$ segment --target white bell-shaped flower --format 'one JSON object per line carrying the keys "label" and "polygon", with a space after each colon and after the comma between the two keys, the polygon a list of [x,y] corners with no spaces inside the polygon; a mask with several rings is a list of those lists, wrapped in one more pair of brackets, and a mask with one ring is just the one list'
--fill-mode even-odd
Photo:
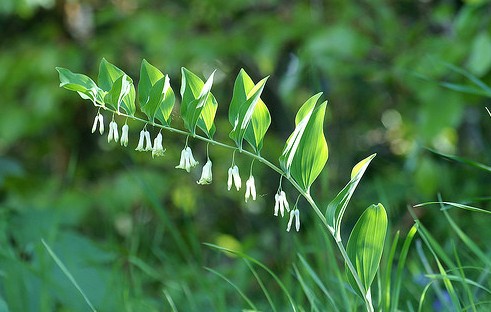
{"label": "white bell-shaped flower", "polygon": [[140,132],[138,144],[135,150],[138,151],[144,151],[143,145],[144,146],[145,135],[145,131],[143,128]]}
{"label": "white bell-shaped flower", "polygon": [[121,146],[125,146],[125,148],[128,144],[128,141],[129,127],[126,123],[122,128],[121,141],[120,139]]}
{"label": "white bell-shaped flower", "polygon": [[295,228],[297,232],[299,231],[300,227],[300,220],[298,207],[290,211],[290,216],[289,221],[287,225],[287,232],[289,232],[291,228],[294,218],[295,220]]}
{"label": "white bell-shaped flower", "polygon": [[182,151],[181,153],[181,157],[179,165],[174,168],[182,169],[186,170],[189,173],[191,168],[196,166],[198,163],[194,158],[191,150],[189,147],[185,147]]}
{"label": "white bell-shaped flower", "polygon": [[210,184],[212,181],[212,163],[210,159],[208,158],[206,163],[203,167],[202,174],[200,180],[196,182],[201,185]]}
{"label": "white bell-shaped flower", "polygon": [[109,125],[108,143],[114,140],[114,142],[118,142],[119,138],[117,123],[113,120],[112,120]]}
{"label": "white bell-shaped flower", "polygon": [[151,151],[153,150],[152,143],[150,135],[150,132],[147,130],[146,129],[144,135],[146,143],[145,151]]}
{"label": "white bell-shaped flower", "polygon": [[162,133],[161,135],[160,131],[154,140],[154,145],[152,151],[152,157],[159,156],[163,156],[165,152],[165,149],[163,148],[162,141]]}
{"label": "white bell-shaped flower", "polygon": [[290,211],[288,202],[286,198],[286,193],[282,190],[283,191],[279,191],[275,196],[275,202],[274,215],[277,216],[278,216],[278,212],[280,212],[282,218],[284,215],[285,208],[288,211]]}
{"label": "white bell-shaped flower", "polygon": [[99,126],[99,131],[101,135],[104,133],[104,128],[103,115],[98,112],[98,113],[95,118],[94,121],[92,129],[92,133],[93,133],[97,130],[97,126]]}
{"label": "white bell-shaped flower", "polygon": [[234,165],[228,169],[228,179],[227,184],[229,192],[230,190],[233,183],[238,191],[241,187],[241,180],[238,167],[235,165]]}
{"label": "white bell-shaped flower", "polygon": [[246,203],[251,196],[253,200],[256,200],[256,194],[255,181],[253,176],[251,174],[249,178],[246,182],[246,190],[245,197],[245,201]]}

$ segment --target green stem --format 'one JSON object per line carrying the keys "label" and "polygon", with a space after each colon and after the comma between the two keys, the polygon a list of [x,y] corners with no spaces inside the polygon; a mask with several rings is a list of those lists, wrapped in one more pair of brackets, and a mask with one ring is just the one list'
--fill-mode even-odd
{"label": "green stem", "polygon": [[[371,299],[367,298],[367,293],[350,259],[344,246],[340,240],[336,238],[336,234],[334,228],[329,225],[324,215],[311,196],[309,191],[304,190],[291,176],[287,176],[284,171],[269,161],[258,155],[243,149],[239,147],[239,152],[248,156],[264,164],[276,172],[281,176],[287,179],[307,201],[328,231],[334,238],[344,260],[347,266],[354,278],[358,287],[362,294],[364,294],[363,298],[368,312],[372,312],[374,311]],[[138,117],[129,115],[119,112],[117,112],[102,105],[95,104],[95,106],[128,118],[131,118],[135,120],[179,134],[189,137],[191,135],[195,138],[208,143],[228,149],[237,150],[237,147],[233,146],[199,135],[190,133],[186,131],[148,121]]]}

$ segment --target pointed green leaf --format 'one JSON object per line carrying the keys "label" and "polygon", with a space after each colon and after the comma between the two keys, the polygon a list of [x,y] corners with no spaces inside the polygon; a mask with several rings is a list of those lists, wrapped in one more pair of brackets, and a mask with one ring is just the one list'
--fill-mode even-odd
{"label": "pointed green leaf", "polygon": [[142,112],[146,114],[149,121],[153,122],[156,117],[162,124],[169,125],[171,113],[175,102],[175,96],[170,84],[170,80],[168,75],[164,75],[161,71],[149,63],[145,60],[143,60],[141,65],[140,76],[140,80],[138,86],[139,99]]}
{"label": "pointed green leaf", "polygon": [[349,183],[340,191],[332,201],[328,204],[326,212],[326,219],[329,226],[331,226],[336,234],[336,239],[341,240],[340,233],[341,224],[342,218],[349,202],[358,184],[366,170],[371,161],[377,154],[372,154],[355,165],[351,173],[351,179]]}
{"label": "pointed green leaf", "polygon": [[244,69],[241,69],[235,81],[232,99],[229,108],[229,120],[232,126],[234,126],[235,121],[238,117],[239,108],[248,100],[248,95],[250,91],[254,88],[255,84],[249,76]]}
{"label": "pointed green leaf", "polygon": [[197,125],[208,135],[208,137],[212,138],[216,130],[214,124],[214,120],[218,106],[218,104],[214,96],[210,93],[207,98],[204,106],[199,117]]}
{"label": "pointed green leaf", "polygon": [[[199,118],[201,118],[202,122],[200,127],[210,138],[212,135],[213,124],[216,111],[217,103],[211,93],[211,88],[213,83],[214,71],[205,83],[197,76],[195,74],[183,67],[182,70],[182,75],[181,94],[182,98],[181,109],[181,116],[184,121],[184,126],[194,135]],[[202,113],[206,106],[205,114],[202,117]],[[211,98],[209,99],[210,94]]]}
{"label": "pointed green leaf", "polygon": [[248,126],[244,137],[246,140],[253,148],[256,153],[259,154],[261,149],[262,149],[264,137],[271,123],[271,117],[268,109],[264,103],[259,99],[254,110],[251,121]]}
{"label": "pointed green leaf", "polygon": [[[136,111],[135,101],[136,93],[132,79],[128,76],[120,69],[103,58],[100,64],[98,79],[98,84],[102,90],[114,93],[108,97],[113,103],[106,103],[113,108],[119,111],[119,107],[122,107],[128,115],[133,115]],[[120,85],[113,87],[117,80]],[[118,95],[125,94],[121,97]],[[105,98],[106,100],[107,94]]]}
{"label": "pointed green leaf", "polygon": [[130,90],[130,84],[129,77],[125,75],[122,75],[113,83],[112,87],[109,91],[105,96],[104,101],[109,108],[119,111],[119,107],[120,107],[122,103],[123,97],[129,94]]}
{"label": "pointed green leaf", "polygon": [[[250,89],[246,96],[247,100],[241,104],[232,123],[233,128],[229,135],[235,142],[239,148],[242,148],[242,142],[249,126],[253,118],[255,109],[260,101],[260,96],[263,90],[268,77],[265,77]],[[256,127],[266,129],[257,129],[258,138],[257,147],[261,143],[268,126],[266,118],[269,117],[269,111],[266,113],[262,107],[263,112],[259,111],[256,115],[256,120],[257,124]],[[235,96],[236,101],[241,100],[244,98]],[[252,141],[252,134],[249,139]],[[267,116],[261,117],[262,114]],[[248,86],[244,86],[244,88],[248,88]],[[254,134],[254,126],[252,130]],[[254,142],[257,140],[254,137]],[[264,103],[261,104],[265,107]],[[261,135],[262,133],[262,137],[258,137]],[[240,80],[239,78],[235,81]]]}
{"label": "pointed green leaf", "polygon": [[155,118],[156,118],[165,125],[169,125],[171,120],[171,115],[175,102],[175,95],[173,90],[170,86],[170,80],[167,74],[165,80],[164,87],[162,91],[163,93],[163,97],[157,110],[155,114]]}
{"label": "pointed green leaf", "polygon": [[114,65],[110,63],[104,58],[101,61],[99,68],[98,81],[99,87],[105,91],[109,92],[111,89],[114,82],[125,73],[120,69]]}
{"label": "pointed green leaf", "polygon": [[[164,76],[161,71],[152,65],[144,59],[141,64],[140,75],[140,79],[138,85],[138,98],[141,106],[145,106],[149,101],[150,94],[152,89],[157,82],[164,78]],[[162,89],[163,91],[164,82],[162,82]]]}
{"label": "pointed green leaf", "polygon": [[328,150],[327,143],[324,136],[323,129],[324,118],[327,102],[324,102],[315,109],[315,105],[322,93],[318,93],[304,103],[297,114],[296,119],[296,128],[287,141],[280,157],[280,165],[287,175],[292,176],[295,180],[304,190],[308,192],[311,185],[323,169],[328,158]]}
{"label": "pointed green leaf", "polygon": [[365,294],[360,294],[359,289],[353,277],[348,268],[346,268],[349,282],[358,293],[366,298],[378,269],[382,255],[388,224],[387,215],[384,206],[380,204],[368,206],[355,225],[352,231],[347,244],[347,252],[350,259],[353,264],[365,290]]}
{"label": "pointed green leaf", "polygon": [[59,67],[55,67],[59,74],[60,86],[68,90],[75,91],[84,99],[89,99],[94,102],[98,101],[102,104],[103,92],[90,77],[82,74],[74,73],[67,69]]}

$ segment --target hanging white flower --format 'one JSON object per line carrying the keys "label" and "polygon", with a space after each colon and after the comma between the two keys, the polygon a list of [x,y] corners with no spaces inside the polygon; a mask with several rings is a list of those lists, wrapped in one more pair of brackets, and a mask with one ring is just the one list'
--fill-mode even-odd
{"label": "hanging white flower", "polygon": [[246,182],[246,190],[245,197],[245,201],[246,203],[251,196],[253,200],[256,200],[256,194],[255,181],[253,176],[251,174],[249,178]]}
{"label": "hanging white flower", "polygon": [[283,191],[279,191],[275,196],[275,202],[274,215],[277,216],[278,216],[278,212],[280,212],[282,218],[284,215],[284,210],[290,211],[288,202],[286,198],[286,193],[282,190]]}
{"label": "hanging white flower", "polygon": [[212,181],[212,163],[210,159],[208,157],[206,164],[203,166],[201,178],[200,179],[200,180],[196,182],[201,185],[210,184]]}
{"label": "hanging white flower", "polygon": [[104,128],[103,115],[98,112],[98,113],[95,118],[94,121],[92,129],[92,133],[94,133],[97,129],[98,124],[99,126],[99,131],[101,135],[104,133]]}
{"label": "hanging white flower", "polygon": [[298,207],[290,211],[290,216],[289,221],[287,225],[287,232],[289,232],[290,231],[293,220],[294,218],[295,220],[295,228],[297,232],[299,231],[300,227],[300,220]]}
{"label": "hanging white flower", "polygon": [[145,135],[146,146],[144,151],[152,151],[153,147],[152,148],[152,143],[149,131],[147,130],[145,130],[144,137]]}
{"label": "hanging white flower", "polygon": [[119,139],[118,129],[117,124],[114,120],[112,120],[109,125],[108,143],[112,141],[113,140],[117,143]]}
{"label": "hanging white flower", "polygon": [[241,187],[241,180],[238,167],[235,165],[228,169],[228,179],[227,184],[229,192],[232,186],[232,182],[234,184],[237,190],[238,191]]}
{"label": "hanging white flower", "polygon": [[143,145],[144,146],[145,135],[145,131],[143,128],[140,132],[138,144],[135,150],[138,151],[144,151]]}
{"label": "hanging white flower", "polygon": [[125,123],[122,128],[121,141],[120,139],[121,146],[125,146],[125,148],[128,144],[128,138],[129,130],[129,126]]}
{"label": "hanging white flower", "polygon": [[165,149],[163,148],[162,141],[162,133],[161,135],[160,131],[154,140],[154,145],[152,151],[152,157],[159,156],[163,156],[165,152]]}
{"label": "hanging white flower", "polygon": [[196,166],[198,163],[194,158],[191,150],[189,147],[185,147],[182,151],[181,153],[181,157],[179,165],[174,168],[182,169],[186,170],[189,173],[191,168]]}

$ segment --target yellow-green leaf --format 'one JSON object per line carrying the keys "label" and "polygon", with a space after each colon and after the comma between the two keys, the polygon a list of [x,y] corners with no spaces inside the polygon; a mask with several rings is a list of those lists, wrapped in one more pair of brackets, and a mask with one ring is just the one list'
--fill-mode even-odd
{"label": "yellow-green leaf", "polygon": [[366,293],[361,294],[358,286],[350,271],[346,267],[349,282],[356,291],[365,298],[369,291],[374,278],[378,270],[384,246],[388,223],[387,216],[384,206],[380,204],[369,206],[360,217],[352,231],[347,244],[347,252],[350,259],[355,268]]}

